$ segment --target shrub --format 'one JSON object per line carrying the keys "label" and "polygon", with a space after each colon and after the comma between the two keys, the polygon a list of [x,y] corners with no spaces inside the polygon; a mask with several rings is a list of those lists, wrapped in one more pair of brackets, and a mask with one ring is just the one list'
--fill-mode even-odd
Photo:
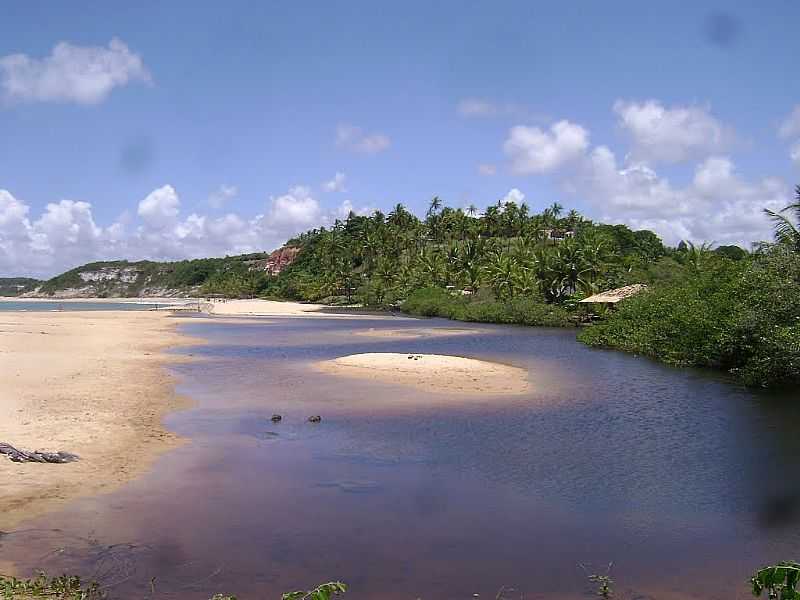
{"label": "shrub", "polygon": [[760,386],[781,385],[800,381],[800,279],[800,256],[788,249],[776,247],[762,254],[738,261],[723,259],[711,261],[707,267],[674,283],[663,284],[626,301],[605,321],[583,331],[578,338],[589,345],[610,347],[650,356],[671,364],[715,367],[727,369],[747,384]]}
{"label": "shrub", "polygon": [[536,326],[562,327],[570,324],[568,312],[559,306],[545,303],[539,299],[519,296],[506,301],[500,301],[479,293],[475,298],[456,296],[441,288],[422,288],[412,293],[402,306],[404,312],[420,316],[449,318],[462,321],[527,325]]}

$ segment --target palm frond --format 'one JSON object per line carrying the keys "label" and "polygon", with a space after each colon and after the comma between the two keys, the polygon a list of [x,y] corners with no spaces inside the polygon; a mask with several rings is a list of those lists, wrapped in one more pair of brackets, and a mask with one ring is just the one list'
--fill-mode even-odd
{"label": "palm frond", "polygon": [[800,202],[788,206],[779,212],[776,212],[768,209],[764,209],[765,214],[772,220],[773,224],[775,240],[779,243],[793,245],[800,248],[800,231],[796,225],[786,216],[781,213],[794,209],[800,216]]}

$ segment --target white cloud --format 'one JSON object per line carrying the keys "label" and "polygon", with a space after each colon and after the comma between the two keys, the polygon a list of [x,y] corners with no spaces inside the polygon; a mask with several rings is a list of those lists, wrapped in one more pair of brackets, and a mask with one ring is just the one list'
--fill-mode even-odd
{"label": "white cloud", "polygon": [[660,161],[673,163],[706,156],[727,148],[733,140],[733,132],[710,114],[708,108],[696,106],[678,106],[666,109],[658,100],[649,100],[641,103],[618,100],[614,105],[614,110],[620,118],[620,125],[632,142],[632,155],[636,160]]}
{"label": "white cloud", "polygon": [[478,173],[483,176],[494,176],[497,172],[497,167],[493,164],[483,163],[478,165]]}
{"label": "white cloud", "polygon": [[788,138],[797,136],[800,137],[800,104],[794,107],[792,112],[781,124],[778,131],[779,136],[783,138]]}
{"label": "white cloud", "polygon": [[340,124],[337,128],[337,145],[352,151],[367,154],[376,154],[389,148],[391,141],[389,137],[381,133],[366,133],[361,128],[348,124]]}
{"label": "white cloud", "polygon": [[62,42],[56,45],[49,56],[39,59],[23,54],[14,54],[0,57],[0,89],[5,100],[9,101],[74,102],[81,104],[94,104],[104,101],[114,88],[136,81],[147,83],[151,82],[151,76],[139,55],[130,51],[126,44],[114,37],[107,47],[92,46],[84,47]]}
{"label": "white cloud", "polygon": [[456,109],[460,116],[466,118],[480,118],[513,117],[540,120],[547,120],[541,115],[532,114],[529,109],[522,105],[508,102],[497,102],[479,98],[465,98],[458,102]]}
{"label": "white cloud", "polygon": [[512,127],[504,144],[504,151],[511,160],[511,167],[516,174],[525,175],[548,172],[559,168],[583,155],[589,144],[589,133],[582,127],[563,119],[553,124],[547,132],[537,127],[519,126]]}
{"label": "white cloud", "polygon": [[331,192],[346,192],[346,174],[337,171],[332,179],[323,183],[323,187],[324,191]]}
{"label": "white cloud", "polygon": [[29,205],[13,196],[9,191],[0,189],[0,276],[27,275],[47,277],[90,261],[126,258],[132,260],[175,260],[270,250],[283,244],[288,238],[308,229],[330,224],[338,217],[345,218],[351,209],[357,214],[370,214],[375,209],[365,206],[357,208],[348,200],[330,210],[323,209],[306,186],[295,186],[284,194],[268,198],[262,213],[250,218],[231,213],[219,216],[192,213],[185,216],[180,213],[180,200],[173,186],[166,185],[149,193],[139,204],[136,217],[125,212],[116,221],[105,227],[96,224],[90,203],[65,199],[47,205],[34,221]]}
{"label": "white cloud", "polygon": [[796,142],[790,150],[790,157],[795,164],[800,168],[800,141]]}
{"label": "white cloud", "polygon": [[757,182],[749,182],[739,177],[731,160],[726,157],[710,157],[697,166],[692,181],[684,187],[676,187],[649,167],[639,162],[618,166],[615,155],[607,147],[601,146],[593,150],[574,177],[567,181],[568,188],[589,201],[602,221],[626,223],[632,227],[652,229],[661,235],[667,243],[674,244],[683,239],[747,245],[752,241],[771,239],[770,223],[763,213],[763,208],[779,209],[789,203],[791,191],[785,182],[770,177]]}
{"label": "white cloud", "polygon": [[302,186],[297,186],[290,189],[288,193],[280,196],[271,198],[271,207],[266,220],[270,225],[283,228],[292,233],[303,230],[320,219],[321,211],[319,203],[311,196],[309,188]]}
{"label": "white cloud", "polygon": [[338,219],[343,220],[347,219],[351,212],[359,216],[368,216],[375,212],[375,208],[371,206],[367,206],[355,207],[351,200],[345,199],[335,211],[335,215]]}
{"label": "white cloud", "polygon": [[138,215],[150,226],[157,229],[173,224],[179,213],[180,209],[180,200],[174,188],[170,185],[166,185],[153,191],[138,204]]}
{"label": "white cloud", "polygon": [[513,188],[503,197],[502,202],[504,204],[512,202],[519,205],[523,202],[525,198],[525,194],[517,188]]}
{"label": "white cloud", "polygon": [[474,98],[462,99],[458,104],[457,110],[460,115],[464,117],[491,117],[495,116],[500,112],[500,108],[495,104],[485,100]]}
{"label": "white cloud", "polygon": [[219,209],[226,205],[229,202],[237,197],[238,193],[238,187],[231,185],[222,184],[219,188],[210,194],[208,199],[208,203],[212,208]]}

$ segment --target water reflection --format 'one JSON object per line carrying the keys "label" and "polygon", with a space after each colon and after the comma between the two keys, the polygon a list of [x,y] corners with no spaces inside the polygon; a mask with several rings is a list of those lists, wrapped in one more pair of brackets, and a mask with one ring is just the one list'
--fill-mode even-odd
{"label": "water reflection", "polygon": [[[13,556],[22,567],[97,569],[95,548],[129,544],[115,590],[122,598],[151,596],[150,578],[156,577],[155,597],[206,598],[215,592],[232,591],[243,597],[276,597],[280,591],[338,577],[351,583],[353,598],[465,598],[477,593],[490,598],[501,585],[512,585],[529,596],[580,595],[586,592],[578,562],[604,565],[613,560],[622,589],[638,594],[722,597],[745,592],[742,582],[762,562],[791,557],[797,547],[796,489],[789,485],[800,450],[793,428],[799,410],[786,398],[758,396],[711,373],[673,369],[624,354],[589,350],[575,342],[573,332],[475,325],[476,333],[415,338],[354,335],[358,330],[420,328],[420,321],[272,319],[266,323],[218,324],[200,319],[185,328],[214,342],[189,350],[205,360],[175,367],[184,378],[180,388],[199,402],[194,409],[169,417],[168,426],[191,438],[193,443],[163,457],[147,476],[110,495],[76,502],[69,509],[29,524],[49,535],[22,532],[0,539],[0,558]],[[377,351],[454,354],[528,367],[533,385],[526,396],[469,400],[377,383],[338,379],[309,369],[310,363],[346,354]],[[309,414],[323,414],[322,424],[307,423]],[[424,324],[448,329],[452,323],[432,321]],[[271,423],[273,412],[284,415],[282,423]],[[71,550],[45,555],[57,545]]]}

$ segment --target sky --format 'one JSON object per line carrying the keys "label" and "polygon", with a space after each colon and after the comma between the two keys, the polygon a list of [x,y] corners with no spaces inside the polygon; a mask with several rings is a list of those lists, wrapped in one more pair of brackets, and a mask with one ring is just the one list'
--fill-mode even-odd
{"label": "sky", "polygon": [[670,245],[682,239],[748,246],[771,235],[762,208],[780,209],[790,203],[800,176],[799,2],[785,0],[762,2],[449,2],[266,2],[64,2],[8,0],[0,5],[0,276],[48,276],[89,261],[105,259],[177,259],[273,250],[298,231],[329,224],[350,212],[388,211],[399,201],[421,216],[435,194],[452,207],[491,205],[502,199],[524,200],[536,212],[556,201],[595,219],[655,230]]}

